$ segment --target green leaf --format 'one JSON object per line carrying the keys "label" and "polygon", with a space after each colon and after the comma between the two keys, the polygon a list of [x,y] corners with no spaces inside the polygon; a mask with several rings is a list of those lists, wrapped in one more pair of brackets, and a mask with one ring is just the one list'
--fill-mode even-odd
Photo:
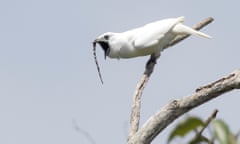
{"label": "green leaf", "polygon": [[214,120],[213,123],[214,133],[216,137],[216,138],[219,142],[221,144],[237,144],[236,139],[234,139],[234,137],[230,131],[229,127],[228,126],[223,120],[217,119],[218,120]]}
{"label": "green leaf", "polygon": [[178,136],[180,137],[184,137],[184,136],[192,131],[196,130],[198,128],[196,127],[203,126],[204,126],[204,124],[203,120],[199,119],[201,118],[195,117],[188,117],[188,118],[179,123],[171,133],[168,139],[168,142],[169,144],[171,140]]}
{"label": "green leaf", "polygon": [[201,136],[196,137],[188,143],[191,144],[198,144],[202,142],[203,144],[203,142],[208,143],[209,143],[208,137],[207,139],[205,136],[199,135]]}

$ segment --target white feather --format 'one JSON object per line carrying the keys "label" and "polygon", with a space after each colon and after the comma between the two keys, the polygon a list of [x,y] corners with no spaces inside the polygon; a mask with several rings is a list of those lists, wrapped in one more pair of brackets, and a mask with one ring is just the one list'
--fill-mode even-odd
{"label": "white feather", "polygon": [[199,31],[197,31],[193,29],[190,27],[186,26],[181,23],[177,24],[172,30],[174,33],[179,34],[184,34],[195,35],[200,36],[204,38],[209,38],[209,39],[212,37]]}
{"label": "white feather", "polygon": [[109,37],[109,39],[104,41],[108,43],[110,48],[110,50],[108,54],[108,57],[113,58],[131,58],[140,56],[144,56],[153,54],[157,56],[159,56],[164,47],[177,36],[179,35],[186,34],[191,34],[200,36],[206,38],[211,38],[210,36],[201,32],[195,30],[183,24],[184,20],[184,17],[180,17],[176,18],[173,18],[162,20],[156,22],[150,23],[142,27],[137,28],[121,33],[113,33],[111,32],[105,33],[99,36],[96,40],[96,41],[100,41],[104,39],[107,34]]}

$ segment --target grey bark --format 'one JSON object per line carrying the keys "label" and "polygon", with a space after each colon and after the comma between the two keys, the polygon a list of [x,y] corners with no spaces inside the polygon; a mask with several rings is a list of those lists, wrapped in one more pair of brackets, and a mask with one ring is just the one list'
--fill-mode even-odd
{"label": "grey bark", "polygon": [[129,139],[128,144],[147,144],[151,143],[154,138],[171,123],[175,120],[180,116],[196,107],[205,103],[217,97],[222,95],[227,92],[237,89],[240,89],[240,69],[235,71],[227,76],[220,79],[208,85],[197,88],[195,93],[189,96],[186,96],[178,100],[173,100],[173,101],[166,105],[160,110],[149,118],[137,132]]}

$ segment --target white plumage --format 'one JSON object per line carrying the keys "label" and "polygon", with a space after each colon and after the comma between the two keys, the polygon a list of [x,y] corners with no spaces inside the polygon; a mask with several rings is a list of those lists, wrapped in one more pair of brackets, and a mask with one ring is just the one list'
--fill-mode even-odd
{"label": "white plumage", "polygon": [[[161,52],[165,46],[169,44],[176,36],[181,35],[195,35],[200,36],[206,38],[211,38],[210,36],[199,31],[197,31],[183,24],[184,20],[184,17],[174,18],[166,19],[154,22],[147,24],[142,27],[137,28],[124,32],[120,33],[108,32],[102,34],[95,39],[93,43],[95,50],[96,42],[100,45],[104,51],[105,57],[115,58],[119,59],[120,58],[130,58],[142,56],[151,55],[155,57],[155,58],[159,57]],[[99,71],[99,65],[98,68]],[[96,59],[96,54],[95,57]]]}

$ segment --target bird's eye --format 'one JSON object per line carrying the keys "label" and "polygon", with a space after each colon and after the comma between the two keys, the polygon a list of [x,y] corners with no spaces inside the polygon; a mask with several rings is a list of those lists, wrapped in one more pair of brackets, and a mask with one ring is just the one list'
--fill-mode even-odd
{"label": "bird's eye", "polygon": [[108,40],[109,39],[109,35],[105,35],[104,38],[104,39]]}

